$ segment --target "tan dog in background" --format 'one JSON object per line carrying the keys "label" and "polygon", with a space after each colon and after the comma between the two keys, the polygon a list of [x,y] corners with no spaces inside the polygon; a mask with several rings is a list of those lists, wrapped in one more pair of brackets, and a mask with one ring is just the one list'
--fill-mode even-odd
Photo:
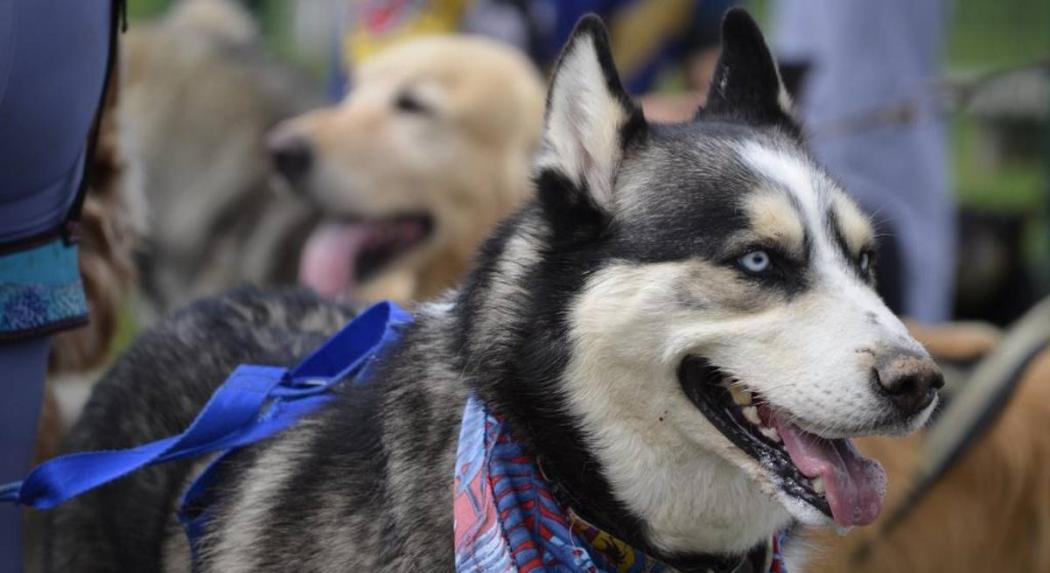
{"label": "tan dog in background", "polygon": [[300,281],[325,295],[362,303],[388,297],[402,302],[428,298],[456,284],[464,274],[478,246],[496,223],[529,195],[528,169],[539,142],[544,103],[544,86],[540,75],[522,53],[494,41],[466,36],[434,36],[397,44],[365,62],[356,72],[351,93],[340,105],[306,114],[279,125],[270,136],[270,148],[280,177],[325,214],[327,220],[309,238],[300,262]]}
{"label": "tan dog in background", "polygon": [[[919,502],[912,512],[888,536],[875,538],[880,527],[891,512],[885,512],[879,522],[870,527],[854,530],[841,539],[827,532],[814,532],[805,542],[810,549],[809,571],[816,573],[937,572],[1050,572],[1050,350],[1044,350],[1024,369],[1020,383],[1000,417]],[[855,441],[860,451],[882,462],[888,476],[887,508],[897,506],[909,490],[922,457],[924,433],[902,438],[866,438]],[[971,328],[945,327],[937,329],[912,329],[913,334],[934,354],[943,357],[973,358],[973,352],[990,351],[988,332]],[[858,554],[858,549],[867,542],[873,542],[867,554]]]}

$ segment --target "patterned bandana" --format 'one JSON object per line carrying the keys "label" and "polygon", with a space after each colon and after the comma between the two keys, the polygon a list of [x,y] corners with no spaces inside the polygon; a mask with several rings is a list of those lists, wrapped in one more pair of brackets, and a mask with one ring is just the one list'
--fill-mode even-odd
{"label": "patterned bandana", "polygon": [[[456,573],[659,573],[673,569],[611,535],[592,526],[561,506],[556,500],[533,458],[511,436],[506,423],[489,413],[478,399],[471,396],[465,407],[456,460],[454,510]],[[750,556],[732,571],[764,571],[786,573],[780,554],[778,540],[773,539],[772,551],[762,552],[773,557],[756,568]]]}

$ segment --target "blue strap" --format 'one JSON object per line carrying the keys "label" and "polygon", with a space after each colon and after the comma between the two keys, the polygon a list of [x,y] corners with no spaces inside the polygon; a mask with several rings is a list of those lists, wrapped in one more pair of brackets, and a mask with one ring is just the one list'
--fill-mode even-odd
{"label": "blue strap", "polygon": [[398,339],[401,326],[411,322],[411,316],[391,302],[381,302],[363,312],[293,369],[250,365],[240,365],[215,392],[188,429],[181,434],[128,449],[77,453],[55,458],[35,468],[25,480],[0,487],[0,501],[47,509],[144,467],[171,460],[231,449],[261,440],[293,424],[303,415],[315,410],[330,398],[328,391],[333,385],[357,373],[357,381],[367,378],[369,361],[381,350]]}

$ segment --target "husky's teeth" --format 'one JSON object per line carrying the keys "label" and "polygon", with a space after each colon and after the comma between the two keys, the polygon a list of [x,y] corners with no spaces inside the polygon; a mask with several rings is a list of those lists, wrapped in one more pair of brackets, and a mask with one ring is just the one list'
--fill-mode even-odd
{"label": "husky's teeth", "polygon": [[744,416],[746,420],[755,425],[761,425],[761,421],[758,412],[757,407],[753,406],[749,406],[741,409]]}
{"label": "husky's teeth", "polygon": [[767,438],[775,442],[780,442],[780,437],[776,429],[772,427],[766,427],[764,426],[760,428],[760,432]]}
{"label": "husky's teeth", "polygon": [[822,477],[812,478],[811,483],[812,489],[818,494],[823,495],[826,490],[823,478]]}
{"label": "husky's teeth", "polygon": [[734,385],[729,387],[729,391],[735,403],[741,406],[750,406],[752,402],[751,392],[739,386]]}

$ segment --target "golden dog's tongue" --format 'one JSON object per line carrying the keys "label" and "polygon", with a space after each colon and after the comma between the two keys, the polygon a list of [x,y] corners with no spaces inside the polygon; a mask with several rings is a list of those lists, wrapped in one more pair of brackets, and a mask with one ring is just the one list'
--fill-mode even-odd
{"label": "golden dog's tongue", "polygon": [[794,424],[781,420],[779,416],[774,416],[776,428],[792,461],[803,474],[810,478],[822,478],[826,489],[825,496],[831,509],[835,523],[844,527],[871,524],[880,513],[885,492],[886,475],[884,470],[878,462],[860,454],[848,439],[825,439],[806,432]]}
{"label": "golden dog's tongue", "polygon": [[300,259],[299,272],[299,283],[311,288],[323,296],[335,298],[350,298],[355,281],[355,265],[359,254],[371,238],[372,233],[367,224],[351,223],[328,223],[320,226],[313,231],[304,248]]}

